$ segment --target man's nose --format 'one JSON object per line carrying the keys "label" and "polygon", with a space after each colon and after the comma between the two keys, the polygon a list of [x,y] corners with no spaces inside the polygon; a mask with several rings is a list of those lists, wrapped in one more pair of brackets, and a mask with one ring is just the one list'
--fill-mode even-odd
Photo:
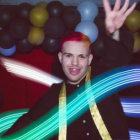
{"label": "man's nose", "polygon": [[78,65],[79,62],[77,57],[73,57],[72,62],[73,65]]}

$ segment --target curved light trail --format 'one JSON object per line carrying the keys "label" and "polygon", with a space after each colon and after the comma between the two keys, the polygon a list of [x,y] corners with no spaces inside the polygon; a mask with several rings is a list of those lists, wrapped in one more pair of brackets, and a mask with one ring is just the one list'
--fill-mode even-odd
{"label": "curved light trail", "polygon": [[[80,92],[80,95],[75,98],[75,93],[70,97],[68,98],[67,113],[67,120],[68,124],[72,123],[78,116],[83,114],[84,112],[88,110],[87,94],[88,92],[88,98],[94,96],[95,100],[98,102],[104,98],[108,96],[114,92],[126,87],[140,83],[140,67],[130,67],[128,68],[124,67],[105,74],[100,76],[96,78],[91,81],[92,85],[88,89],[84,90],[84,87],[82,87],[76,92]],[[58,113],[56,109],[57,107],[50,111],[50,114],[47,114],[37,121],[31,125],[30,124],[27,128],[20,131],[15,135],[10,135],[10,139],[18,140],[22,140],[26,139],[27,140],[44,139],[44,138],[48,139],[58,132]],[[2,138],[2,139],[6,139],[9,137],[4,137],[6,138]]]}

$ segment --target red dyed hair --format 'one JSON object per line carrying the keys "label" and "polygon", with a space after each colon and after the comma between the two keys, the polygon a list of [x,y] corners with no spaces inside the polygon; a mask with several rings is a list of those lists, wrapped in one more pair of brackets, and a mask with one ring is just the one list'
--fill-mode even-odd
{"label": "red dyed hair", "polygon": [[68,41],[79,41],[80,42],[81,41],[87,43],[87,44],[89,47],[90,49],[91,43],[91,42],[87,36],[80,32],[72,32],[68,34],[63,37],[61,43],[61,49],[62,49],[65,42]]}

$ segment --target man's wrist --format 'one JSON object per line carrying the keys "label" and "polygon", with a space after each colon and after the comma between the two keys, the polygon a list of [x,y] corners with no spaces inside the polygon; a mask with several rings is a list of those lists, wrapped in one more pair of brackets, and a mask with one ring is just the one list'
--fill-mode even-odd
{"label": "man's wrist", "polygon": [[120,41],[120,32],[121,31],[117,30],[113,33],[112,38],[113,39],[117,41]]}
{"label": "man's wrist", "polygon": [[107,35],[111,37],[113,39],[117,41],[120,41],[120,31],[118,30],[114,31],[116,32],[110,33],[107,32]]}

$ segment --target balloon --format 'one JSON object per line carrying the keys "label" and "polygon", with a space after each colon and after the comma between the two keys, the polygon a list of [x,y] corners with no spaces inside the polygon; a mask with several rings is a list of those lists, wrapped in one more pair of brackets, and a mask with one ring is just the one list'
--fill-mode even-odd
{"label": "balloon", "polygon": [[14,18],[15,17],[13,12],[12,12],[11,8],[5,6],[1,8],[0,11],[0,26],[3,27],[7,27]]}
{"label": "balloon", "polygon": [[135,8],[135,10],[136,10],[140,11],[140,2],[137,2],[137,4]]}
{"label": "balloon", "polygon": [[74,29],[76,25],[80,22],[81,18],[80,14],[77,10],[76,8],[71,6],[72,7],[65,7],[65,9],[63,11],[62,18],[64,23],[66,27],[70,29]]}
{"label": "balloon", "polygon": [[16,47],[18,52],[23,53],[28,53],[32,51],[33,47],[33,45],[29,43],[29,42],[25,37],[24,39],[16,41]]}
{"label": "balloon", "polygon": [[65,29],[65,28],[64,24],[60,18],[56,17],[54,17],[50,18],[46,23],[45,28],[45,34],[50,37],[55,38],[60,38],[64,35]]}
{"label": "balloon", "polygon": [[47,2],[42,2],[44,1],[38,3],[34,6],[37,7],[42,8],[46,8],[47,6]]}
{"label": "balloon", "polygon": [[29,32],[28,36],[28,40],[31,44],[35,45],[39,45],[42,44],[42,43],[44,40],[45,35],[43,29],[42,29],[38,27],[32,27]]}
{"label": "balloon", "polygon": [[104,42],[102,37],[100,35],[95,42],[91,44],[91,47],[93,48],[91,48],[94,55],[97,56],[102,56],[104,49]]}
{"label": "balloon", "polygon": [[29,18],[31,23],[35,26],[39,27],[43,27],[45,24],[48,18],[48,14],[47,10],[43,8],[36,7],[34,8],[30,11]]}
{"label": "balloon", "polygon": [[60,47],[60,40],[58,39],[53,38],[49,37],[46,37],[42,46],[43,50],[46,52],[51,53],[55,53],[59,51]]}
{"label": "balloon", "polygon": [[140,11],[136,10],[135,10],[126,18],[125,23],[125,24],[130,31],[135,32],[139,30],[140,28]]}
{"label": "balloon", "polygon": [[93,21],[97,15],[98,13],[98,8],[96,4],[94,2],[90,1],[86,0],[88,1],[84,1],[79,4],[77,8],[78,12],[79,11],[81,15],[81,21],[85,21],[83,20],[89,21]]}
{"label": "balloon", "polygon": [[28,33],[30,29],[30,24],[24,19],[15,19],[10,25],[9,30],[10,28],[10,32],[13,38],[16,39],[22,39],[26,37],[27,37]]}
{"label": "balloon", "polygon": [[51,17],[56,16],[60,16],[62,13],[63,8],[63,4],[61,2],[57,1],[53,1],[49,3],[48,2],[47,9],[48,12]]}
{"label": "balloon", "polygon": [[76,26],[75,31],[77,32],[81,32],[89,37],[89,38],[92,43],[97,39],[98,35],[98,29],[96,25],[92,22],[88,21],[83,21],[81,22]]}
{"label": "balloon", "polygon": [[0,46],[5,49],[7,49],[14,45],[14,41],[12,37],[9,32],[10,31],[5,30],[1,30],[0,33]]}
{"label": "balloon", "polygon": [[4,56],[9,56],[13,55],[16,51],[16,46],[12,46],[11,48],[5,49],[1,47],[0,48],[0,53]]}
{"label": "balloon", "polygon": [[23,3],[19,5],[18,6],[18,13],[17,14],[19,18],[23,18],[28,19],[29,17],[30,10],[31,10],[33,6],[28,3]]}
{"label": "balloon", "polygon": [[134,36],[134,45],[133,52],[137,52],[140,51],[140,35],[137,33],[136,33],[132,36]]}

